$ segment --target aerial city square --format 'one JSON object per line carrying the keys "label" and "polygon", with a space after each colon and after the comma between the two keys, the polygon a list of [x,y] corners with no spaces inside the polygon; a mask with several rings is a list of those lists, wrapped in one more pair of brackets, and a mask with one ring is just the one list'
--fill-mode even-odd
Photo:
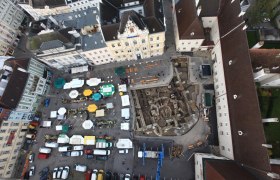
{"label": "aerial city square", "polygon": [[280,0],[0,0],[0,179],[25,180],[47,180],[58,179],[81,180],[259,180],[280,179],[280,18]]}

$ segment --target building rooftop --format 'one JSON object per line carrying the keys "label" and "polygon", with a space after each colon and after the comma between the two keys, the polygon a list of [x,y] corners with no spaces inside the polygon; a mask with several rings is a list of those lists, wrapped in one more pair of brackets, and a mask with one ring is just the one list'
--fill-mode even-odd
{"label": "building rooftop", "polygon": [[[2,96],[0,98],[0,105],[5,108],[10,109],[15,109],[17,106],[19,102],[24,91],[25,87],[29,74],[25,72],[23,72],[25,70],[27,70],[29,63],[30,59],[10,59],[5,62],[5,65],[8,65],[12,67],[13,71],[9,76],[9,80],[7,85]],[[20,70],[17,68],[20,68],[24,70]]]}
{"label": "building rooftop", "polygon": [[[225,78],[227,93],[229,110],[229,114],[231,126],[233,146],[234,155],[234,159],[238,162],[263,171],[270,171],[269,156],[266,148],[261,145],[266,143],[260,110],[252,72],[251,64],[246,36],[246,32],[243,30],[243,26],[238,26],[242,21],[242,19],[238,17],[240,10],[239,0],[233,2],[224,0],[223,5],[223,9],[218,17],[220,23],[219,28],[222,33],[221,36],[228,34],[220,39],[221,46]],[[238,95],[236,99],[233,99],[234,95]],[[228,64],[231,59],[232,61],[231,65]],[[242,135],[238,135],[241,133],[242,131]]]}
{"label": "building rooftop", "polygon": [[175,5],[175,9],[176,13],[177,23],[179,35],[179,39],[204,39],[204,32],[202,24],[197,14],[195,3],[195,1],[193,0],[189,1],[181,0]]}
{"label": "building rooftop", "polygon": [[206,179],[213,180],[211,179],[220,180],[234,180],[238,179],[243,180],[255,180],[259,178],[259,177],[254,175],[245,168],[233,161],[229,160],[209,159],[208,159],[204,161],[204,167],[205,169],[204,174],[204,178]]}
{"label": "building rooftop", "polygon": [[49,8],[59,7],[60,6],[64,6],[66,5],[66,1],[64,0],[30,0],[31,4],[33,8],[45,8],[45,6],[49,6]]}
{"label": "building rooftop", "polygon": [[[107,41],[114,40],[113,37],[117,37],[118,32],[123,33],[126,26],[127,21],[130,20],[132,21],[141,29],[147,28],[149,31],[149,33],[154,33],[161,32],[165,30],[164,25],[164,17],[163,13],[162,0],[140,0],[138,6],[142,6],[144,11],[143,16],[129,7],[125,12],[126,7],[124,7],[124,1],[118,0],[120,1],[104,0],[102,1],[104,2],[100,4],[100,8],[101,26],[105,40]],[[109,29],[112,34],[107,33]],[[120,28],[116,28],[117,25]]]}
{"label": "building rooftop", "polygon": [[75,39],[71,34],[67,33],[73,29],[71,28],[66,28],[60,30],[47,33],[30,37],[28,42],[27,43],[28,50],[29,49],[34,51],[39,50],[44,50],[56,48],[62,46],[62,44],[67,47],[73,47],[75,42]]}
{"label": "building rooftop", "polygon": [[214,16],[214,17],[218,15],[219,11],[220,0],[200,0],[198,6],[198,7],[200,6],[201,7],[201,11],[199,15],[201,17],[210,17]]}
{"label": "building rooftop", "polygon": [[280,49],[251,49],[249,50],[252,62],[253,70],[255,72],[259,71],[261,67],[262,68],[267,68],[269,69],[271,73],[280,73]]}

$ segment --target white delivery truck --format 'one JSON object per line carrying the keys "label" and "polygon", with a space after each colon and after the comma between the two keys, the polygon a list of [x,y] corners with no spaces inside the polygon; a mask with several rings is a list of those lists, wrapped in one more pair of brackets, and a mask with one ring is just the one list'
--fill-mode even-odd
{"label": "white delivery truck", "polygon": [[51,153],[51,148],[44,147],[40,147],[39,150],[40,153],[49,154]]}
{"label": "white delivery truck", "polygon": [[60,152],[64,152],[71,151],[72,150],[71,146],[62,146],[58,148],[59,153]]}
{"label": "white delivery truck", "polygon": [[94,149],[93,152],[94,155],[105,155],[103,156],[107,155],[110,155],[110,150]]}

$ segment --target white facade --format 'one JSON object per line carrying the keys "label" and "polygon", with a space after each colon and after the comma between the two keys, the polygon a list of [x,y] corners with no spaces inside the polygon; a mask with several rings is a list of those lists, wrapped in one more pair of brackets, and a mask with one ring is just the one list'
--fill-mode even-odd
{"label": "white facade", "polygon": [[142,29],[138,28],[136,24],[130,20],[128,20],[123,34],[119,33],[115,40],[110,41],[106,41],[106,43],[111,52],[112,55],[114,60],[119,61],[134,60],[153,57],[154,56],[162,55],[164,52],[165,32],[151,33],[149,33],[148,29],[140,30]]}
{"label": "white facade", "polygon": [[203,163],[203,159],[221,159],[225,160],[227,159],[223,157],[219,157],[212,154],[200,153],[195,153],[195,179],[198,180],[203,180],[205,179],[203,175],[203,168],[204,170]]}
{"label": "white facade", "polygon": [[114,62],[114,60],[112,56],[111,57],[111,52],[109,48],[107,47],[103,47],[105,48],[100,48],[87,51],[81,52],[81,56],[82,54],[84,58],[88,60],[89,63],[93,65],[97,65],[109,63]]}
{"label": "white facade", "polygon": [[68,4],[69,8],[70,6],[71,11],[79,11],[84,10],[91,7],[95,7],[99,8],[99,3],[101,3],[101,0],[82,0]]}
{"label": "white facade", "polygon": [[262,69],[257,72],[253,74],[255,82],[259,82],[262,88],[263,87],[280,87],[280,74],[276,73],[270,73],[270,70],[268,68],[264,68]]}
{"label": "white facade", "polygon": [[211,39],[214,41],[215,45],[214,49],[212,51],[212,59],[214,60],[213,69],[213,75],[215,92],[216,104],[217,123],[218,127],[218,134],[219,142],[220,154],[230,159],[234,159],[233,148],[232,138],[231,131],[231,127],[229,115],[228,99],[227,96],[226,86],[224,74],[223,61],[221,46],[219,39],[220,38],[218,22],[216,19],[213,24],[211,34]]}
{"label": "white facade", "polygon": [[23,11],[16,5],[17,0],[0,0],[0,56],[8,54],[11,55],[16,44],[14,44],[17,38],[17,35],[21,32],[18,30],[25,16]]}
{"label": "white facade", "polygon": [[[172,4],[173,10],[173,23],[174,33],[175,41],[176,51],[181,52],[190,52],[199,50],[204,40],[205,39],[181,39],[179,38],[179,34],[177,20],[175,9],[175,4],[176,0],[173,0],[173,6]],[[198,4],[198,1],[197,2]]]}
{"label": "white facade", "polygon": [[[11,121],[3,121],[0,128],[0,177],[3,178],[10,178],[13,174],[13,170],[16,163],[16,161],[20,152],[21,147],[27,131],[23,131],[23,129],[27,130],[28,122],[29,121],[15,121],[17,122]],[[13,138],[11,141],[11,136],[13,136]]]}
{"label": "white facade", "polygon": [[262,81],[261,82],[261,87],[280,87],[280,74],[277,74],[273,76]]}
{"label": "white facade", "polygon": [[54,8],[49,8],[51,7],[46,6],[43,8],[33,8],[31,5],[23,3],[19,3],[19,7],[20,5],[22,9],[23,9],[33,18],[37,21],[44,17],[44,16],[60,14],[67,13],[71,11],[70,7],[66,5]]}
{"label": "white facade", "polygon": [[32,58],[31,58],[27,72],[29,75],[24,91],[16,109],[12,111],[10,115],[8,120],[16,121],[21,120],[30,120],[30,119],[37,109],[39,105],[41,100],[41,96],[47,94],[49,89],[50,83],[50,75],[48,72],[46,78],[43,78],[44,73],[46,70],[46,66],[38,61]]}

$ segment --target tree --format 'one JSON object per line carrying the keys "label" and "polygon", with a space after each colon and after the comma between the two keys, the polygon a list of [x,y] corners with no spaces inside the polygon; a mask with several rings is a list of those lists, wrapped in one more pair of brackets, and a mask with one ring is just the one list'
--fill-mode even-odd
{"label": "tree", "polygon": [[255,0],[251,5],[247,12],[247,16],[248,20],[247,24],[250,26],[254,26],[260,23],[274,19],[277,15],[279,15],[280,10],[279,6],[280,4],[280,0]]}

